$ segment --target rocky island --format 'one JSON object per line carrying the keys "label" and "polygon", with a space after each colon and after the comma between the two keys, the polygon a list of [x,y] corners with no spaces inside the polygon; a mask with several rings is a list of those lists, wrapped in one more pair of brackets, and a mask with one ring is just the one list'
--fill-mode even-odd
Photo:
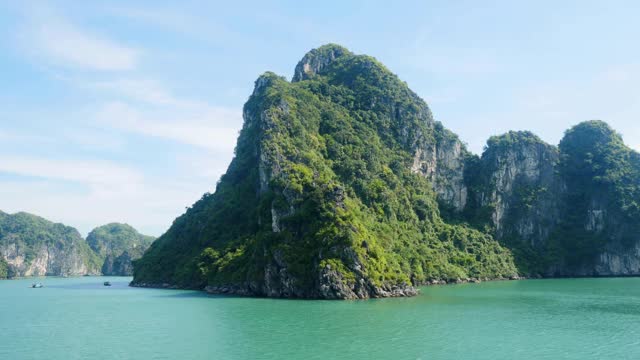
{"label": "rocky island", "polygon": [[90,248],[103,260],[101,270],[102,275],[125,276],[131,276],[133,273],[132,261],[141,257],[144,252],[156,238],[141,234],[128,224],[115,223],[111,223],[94,229],[89,233],[86,240]]}
{"label": "rocky island", "polygon": [[234,158],[213,194],[205,194],[161,236],[135,264],[133,286],[174,287],[253,296],[342,299],[415,295],[415,286],[430,283],[539,276],[616,276],[640,274],[640,156],[626,146],[618,134],[602,121],[586,121],[567,131],[559,146],[548,145],[530,132],[512,132],[490,138],[481,157],[470,153],[458,137],[433,118],[429,106],[386,67],[370,56],[356,55],[341,46],[330,44],[308,52],[295,68],[292,82],[269,71],[258,78],[244,109],[244,124],[238,139]]}
{"label": "rocky island", "polygon": [[32,276],[65,276],[98,275],[130,276],[132,272],[132,260],[139,258],[155,238],[140,234],[129,225],[114,223],[102,226],[93,230],[85,240],[75,228],[58,223],[54,223],[38,216],[23,212],[8,214],[0,211],[0,279],[6,278]]}

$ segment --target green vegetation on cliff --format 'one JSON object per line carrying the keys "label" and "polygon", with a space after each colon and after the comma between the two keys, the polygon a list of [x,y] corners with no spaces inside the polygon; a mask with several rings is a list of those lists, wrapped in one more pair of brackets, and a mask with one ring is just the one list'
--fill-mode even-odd
{"label": "green vegetation on cliff", "polygon": [[173,223],[170,229],[154,243],[142,259],[135,262],[134,284],[169,284],[185,287],[226,287],[233,292],[256,295],[337,298],[387,296],[396,290],[438,279],[501,277],[517,274],[510,253],[489,236],[466,226],[445,223],[440,216],[435,194],[428,180],[411,170],[416,149],[449,134],[436,125],[426,104],[401,81],[373,58],[354,54],[336,45],[326,45],[307,54],[297,67],[293,83],[269,72],[258,78],[254,92],[244,107],[245,122],[237,143],[235,156],[227,172],[221,179],[214,194],[206,194]]}
{"label": "green vegetation on cliff", "polygon": [[100,259],[90,248],[75,228],[52,222],[45,219],[28,213],[21,212],[14,214],[7,214],[3,213],[0,217],[0,254],[4,257],[8,270],[16,276],[35,275],[73,275],[99,272]]}
{"label": "green vegetation on cliff", "polygon": [[569,266],[578,267],[592,264],[598,256],[612,240],[617,241],[630,250],[640,233],[640,155],[625,145],[621,136],[605,123],[601,121],[586,121],[568,130],[560,143],[561,159],[559,166],[559,172],[567,187],[565,215],[556,235],[556,241]]}
{"label": "green vegetation on cliff", "polygon": [[103,275],[132,275],[132,265],[131,261],[140,258],[146,250],[155,239],[154,237],[143,235],[137,232],[134,228],[127,224],[112,223],[95,228],[87,237],[88,244],[91,248],[103,261],[101,271]]}
{"label": "green vegetation on cliff", "polygon": [[567,131],[559,146],[562,153],[560,170],[566,181],[572,196],[580,198],[588,197],[602,191],[607,192],[611,204],[618,209],[630,220],[640,220],[640,155],[625,145],[621,136],[617,133],[607,124],[601,121],[588,121],[580,124]]}
{"label": "green vegetation on cliff", "polygon": [[37,276],[52,275],[56,276],[79,275],[131,275],[133,271],[132,260],[139,258],[155,238],[140,234],[129,225],[113,223],[99,227],[93,230],[85,241],[75,228],[52,222],[40,217],[22,212],[10,215],[0,211],[0,279],[18,276]]}
{"label": "green vegetation on cliff", "polygon": [[0,279],[6,279],[12,277],[9,270],[9,266],[7,262],[2,258],[0,256]]}
{"label": "green vegetation on cliff", "polygon": [[474,166],[473,182],[470,182],[471,204],[465,211],[465,220],[492,233],[501,243],[513,251],[519,272],[526,275],[542,274],[553,276],[636,274],[640,272],[640,259],[633,248],[640,241],[640,155],[624,144],[620,135],[602,121],[585,121],[568,130],[558,147],[547,144],[529,132],[512,132],[489,139],[482,157]]}

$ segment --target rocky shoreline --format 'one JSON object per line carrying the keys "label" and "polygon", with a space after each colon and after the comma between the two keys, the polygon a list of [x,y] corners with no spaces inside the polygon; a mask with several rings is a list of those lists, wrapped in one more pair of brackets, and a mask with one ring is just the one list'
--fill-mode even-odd
{"label": "rocky shoreline", "polygon": [[319,296],[272,296],[268,296],[252,289],[248,286],[241,286],[233,284],[219,285],[214,286],[210,285],[203,288],[195,288],[191,289],[181,287],[177,285],[168,283],[138,283],[130,282],[129,287],[166,289],[179,290],[193,290],[202,291],[214,295],[229,295],[247,297],[257,297],[302,299],[317,300],[325,299],[326,300],[362,300],[374,298],[409,297],[418,295],[419,290],[412,286],[396,286],[391,288],[379,289],[371,296],[361,296],[337,297],[331,298]]}
{"label": "rocky shoreline", "polygon": [[203,288],[187,289],[168,283],[134,283],[133,281],[128,285],[132,287],[183,290],[195,290],[214,295],[225,295],[247,297],[258,297],[262,298],[267,297],[271,298],[290,299],[325,300],[362,300],[378,298],[411,297],[418,295],[420,291],[417,287],[423,286],[446,285],[451,285],[471,283],[479,284],[483,282],[496,281],[525,280],[530,278],[516,276],[511,277],[489,278],[460,278],[453,280],[440,280],[436,279],[425,282],[415,286],[397,286],[386,289],[378,289],[375,293],[370,296],[360,297],[330,298],[318,296],[310,297],[266,296],[250,288],[250,286],[240,286],[235,284],[217,285],[209,285]]}

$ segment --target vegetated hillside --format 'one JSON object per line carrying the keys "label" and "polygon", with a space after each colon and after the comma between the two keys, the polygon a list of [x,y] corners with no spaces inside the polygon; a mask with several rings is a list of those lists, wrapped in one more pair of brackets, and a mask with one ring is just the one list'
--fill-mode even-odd
{"label": "vegetated hillside", "polygon": [[101,268],[102,275],[129,276],[133,274],[133,270],[132,261],[141,257],[144,252],[156,238],[144,235],[137,232],[134,228],[127,224],[113,223],[94,228],[87,237],[87,241],[92,250],[103,260]]}
{"label": "vegetated hillside", "polygon": [[153,237],[142,235],[129,225],[114,223],[102,226],[93,230],[85,241],[75,228],[52,222],[38,216],[22,212],[8,215],[0,210],[0,279],[28,276],[67,276],[90,275],[109,275],[132,276],[132,261],[140,257],[153,241]]}
{"label": "vegetated hillside", "polygon": [[0,279],[6,279],[13,276],[14,275],[10,273],[8,264],[4,258],[0,258]]}
{"label": "vegetated hillside", "polygon": [[489,235],[462,224],[448,224],[441,219],[436,196],[450,202],[454,212],[466,206],[458,192],[466,191],[464,176],[466,157],[471,156],[456,136],[434,121],[429,106],[373,57],[353,54],[338,45],[327,45],[308,53],[297,66],[292,83],[272,73],[261,75],[244,109],[244,125],[237,143],[235,157],[213,194],[206,194],[172,225],[135,264],[133,285],[205,288],[210,291],[263,296],[315,298],[357,298],[413,295],[415,286],[430,281],[510,277],[517,274],[511,254]]}
{"label": "vegetated hillside", "polygon": [[6,277],[56,275],[60,276],[94,274],[100,274],[100,259],[89,247],[86,242],[75,228],[52,222],[31,214],[22,212],[14,214],[0,213],[0,268],[0,277],[6,270]]}
{"label": "vegetated hillside", "polygon": [[499,240],[514,251],[520,272],[527,275],[562,276],[604,276],[640,274],[640,155],[625,145],[620,136],[603,121],[585,121],[568,130],[558,147],[546,144],[530,133],[511,133],[490,139],[481,161],[480,185],[476,184],[476,202],[481,203],[481,211],[474,210],[476,219],[483,217],[477,214],[491,214],[485,220]]}

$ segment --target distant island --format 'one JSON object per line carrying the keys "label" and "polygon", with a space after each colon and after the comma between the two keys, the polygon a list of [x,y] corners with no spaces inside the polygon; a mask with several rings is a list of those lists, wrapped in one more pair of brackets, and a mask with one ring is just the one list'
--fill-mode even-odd
{"label": "distant island", "polygon": [[14,214],[8,214],[0,211],[0,279],[5,278],[29,276],[60,276],[103,275],[132,276],[132,261],[140,257],[153,241],[153,237],[141,235],[132,227],[126,224],[112,223],[93,229],[85,241],[75,228],[52,222],[38,216],[22,212]]}

